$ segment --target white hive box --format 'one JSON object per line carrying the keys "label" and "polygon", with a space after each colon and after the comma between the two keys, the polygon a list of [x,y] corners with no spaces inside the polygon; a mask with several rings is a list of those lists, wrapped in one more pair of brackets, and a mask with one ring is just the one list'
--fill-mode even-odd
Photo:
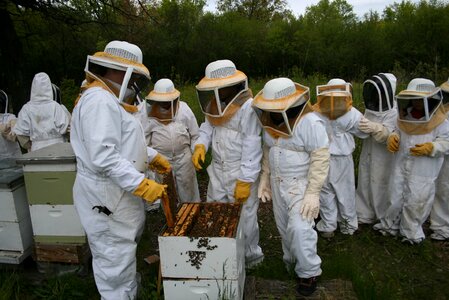
{"label": "white hive box", "polygon": [[24,182],[22,169],[16,165],[15,160],[12,159],[0,160],[0,263],[5,263],[18,264],[30,254],[32,249],[32,236],[33,236]]}
{"label": "white hive box", "polygon": [[87,240],[78,215],[73,203],[73,186],[76,175],[76,159],[70,143],[57,143],[26,154],[16,161],[23,165],[23,169],[34,236],[35,248],[35,255],[38,261],[51,261],[58,262],[79,263],[78,258],[86,254]]}
{"label": "white hive box", "polygon": [[[176,299],[242,299],[245,279],[244,242],[242,227],[237,216],[235,229],[230,237],[212,237],[164,236],[164,231],[159,237],[159,246],[161,269],[164,288],[164,299]],[[208,205],[195,203],[195,205]]]}

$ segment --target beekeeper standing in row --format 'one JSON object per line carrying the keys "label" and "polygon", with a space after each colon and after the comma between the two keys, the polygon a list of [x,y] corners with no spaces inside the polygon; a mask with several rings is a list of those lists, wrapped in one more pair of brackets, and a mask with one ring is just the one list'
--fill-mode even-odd
{"label": "beekeeper standing in row", "polygon": [[388,136],[395,128],[397,113],[396,105],[394,100],[396,85],[396,77],[390,73],[379,73],[366,80],[363,85],[363,98],[365,106],[365,111],[364,116],[359,123],[359,129],[363,132],[370,134],[370,137],[364,140],[363,143],[358,166],[358,183],[356,193],[356,207],[358,220],[359,224],[372,224],[383,218],[388,206],[388,193],[389,176],[393,159],[393,154],[388,151],[385,146],[386,140]]}
{"label": "beekeeper standing in row", "polygon": [[247,267],[251,267],[263,260],[263,254],[259,244],[259,228],[257,218],[257,213],[259,202],[257,195],[257,183],[262,155],[261,138],[261,129],[251,105],[252,101],[252,93],[248,86],[248,80],[246,75],[237,69],[233,62],[229,60],[220,60],[209,63],[205,70],[205,76],[196,87],[199,102],[202,110],[206,117],[205,122],[201,124],[199,137],[194,148],[192,160],[197,171],[202,169],[201,163],[205,161],[205,154],[210,146],[212,150],[212,161],[207,169],[209,176],[209,183],[207,193],[207,202],[242,203],[243,205],[241,217],[245,239],[245,255]]}
{"label": "beekeeper standing in row", "polygon": [[70,122],[70,116],[54,99],[53,88],[49,76],[42,72],[35,75],[33,79],[31,88],[30,99],[22,108],[19,113],[17,122],[13,130],[16,135],[22,147],[29,150],[34,151],[53,144],[65,142],[66,141],[64,136],[67,132]]}
{"label": "beekeeper standing in row", "polygon": [[170,164],[154,150],[146,146],[144,132],[140,123],[132,114],[138,109],[131,104],[136,96],[142,99],[146,96],[150,82],[149,70],[142,63],[142,52],[138,46],[122,41],[112,41],[106,45],[105,51],[88,56],[85,69],[86,83],[82,89],[82,93],[74,109],[72,118],[71,141],[77,160],[77,173],[73,191],[74,203],[87,236],[92,254],[93,271],[97,287],[102,299],[135,299],[138,285],[138,276],[136,272],[136,254],[137,242],[142,232],[145,218],[144,205],[141,198],[151,202],[162,196],[166,191],[166,187],[144,177],[148,164],[161,172],[170,172]]}
{"label": "beekeeper standing in row", "polygon": [[[175,88],[173,82],[169,79],[165,78],[159,80],[155,83],[154,88],[146,98],[149,105],[148,112],[149,127],[147,137],[147,144],[152,147],[167,158],[172,167],[177,194],[180,202],[200,202],[199,192],[195,169],[191,160],[192,154],[192,148],[198,138],[198,125],[195,117],[192,111],[186,103],[180,100],[181,93]],[[160,183],[163,178],[158,178]]]}
{"label": "beekeeper standing in row", "polygon": [[299,294],[306,296],[311,295],[316,289],[318,276],[321,275],[321,260],[317,253],[317,234],[314,228],[314,220],[319,214],[320,201],[319,197],[321,188],[327,176],[329,167],[329,142],[324,121],[311,109],[309,88],[294,82],[287,78],[277,78],[266,83],[262,91],[255,97],[253,105],[259,119],[264,129],[264,146],[262,168],[258,193],[262,201],[269,200],[272,190],[273,202],[273,209],[277,227],[282,239],[283,259],[288,268],[293,267],[298,277],[297,290]]}

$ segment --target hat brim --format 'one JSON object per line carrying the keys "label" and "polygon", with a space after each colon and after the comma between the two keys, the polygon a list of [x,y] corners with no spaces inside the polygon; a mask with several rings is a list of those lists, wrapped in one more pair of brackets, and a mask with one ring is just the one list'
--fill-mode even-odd
{"label": "hat brim", "polygon": [[296,89],[295,93],[281,98],[275,99],[268,99],[263,96],[263,90],[260,91],[255,97],[253,101],[252,105],[262,110],[269,111],[283,111],[287,109],[296,103],[300,98],[304,98],[304,101],[298,104],[301,104],[309,100],[309,88],[301,85],[297,83],[294,83]]}
{"label": "hat brim", "polygon": [[237,69],[236,73],[230,76],[222,78],[209,78],[203,77],[198,84],[197,86],[196,84],[196,89],[201,90],[210,90],[219,87],[223,87],[231,85],[238,82],[245,81],[247,80],[247,76],[242,72],[238,70]]}

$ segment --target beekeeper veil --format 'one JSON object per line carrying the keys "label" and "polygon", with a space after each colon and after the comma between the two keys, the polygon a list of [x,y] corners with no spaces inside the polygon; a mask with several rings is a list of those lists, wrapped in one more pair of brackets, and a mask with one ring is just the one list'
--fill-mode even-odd
{"label": "beekeeper veil", "polygon": [[8,111],[8,97],[6,93],[2,90],[0,90],[0,113],[5,113],[5,115]]}
{"label": "beekeeper veil", "polygon": [[441,84],[440,88],[441,88],[443,99],[443,103],[446,113],[448,113],[449,111],[449,78],[447,81],[442,84]]}
{"label": "beekeeper veil", "polygon": [[61,94],[60,90],[58,86],[54,84],[52,84],[53,96],[53,100],[57,102],[59,104],[61,104]]}
{"label": "beekeeper veil", "polygon": [[440,88],[435,86],[435,85],[431,80],[422,78],[416,78],[409,82],[406,90],[401,91],[396,97],[398,113],[398,127],[402,130],[409,134],[425,134],[431,131],[446,119],[446,115],[442,103],[443,96]]}
{"label": "beekeeper veil", "polygon": [[389,73],[380,73],[377,75],[375,75],[365,81],[363,85],[363,99],[365,104],[365,108],[372,111],[377,112],[383,112],[391,110],[394,106],[394,100],[396,85],[396,78],[393,74]]}
{"label": "beekeeper veil", "polygon": [[248,83],[247,76],[242,72],[236,69],[235,64],[229,60],[220,60],[210,63],[205,70],[205,76],[200,81],[196,87],[199,103],[202,111],[213,125],[221,125],[232,117],[238,110],[252,95],[248,88]]}
{"label": "beekeeper veil", "polygon": [[316,87],[317,101],[313,108],[318,112],[324,115],[330,119],[334,120],[342,116],[348,112],[352,106],[352,88],[351,84],[337,78],[338,79],[332,79],[325,85],[320,85]]}
{"label": "beekeeper veil", "polygon": [[287,78],[276,78],[267,82],[262,90],[256,95],[252,104],[258,118],[262,126],[268,133],[274,137],[291,137],[298,122],[304,114],[312,110],[309,103],[310,97],[309,88],[293,81]]}
{"label": "beekeeper veil", "polygon": [[169,79],[164,78],[157,81],[153,89],[146,98],[147,102],[150,106],[148,113],[148,117],[156,119],[161,122],[166,124],[171,122],[176,116],[179,105],[180,92],[175,88],[173,82]]}
{"label": "beekeeper veil", "polygon": [[[150,74],[148,70],[143,64],[142,52],[138,46],[124,41],[111,41],[106,46],[103,52],[98,52],[91,56],[88,56],[85,68],[86,78],[89,83],[94,80],[98,80],[107,86],[117,97],[120,102],[125,102],[129,104],[133,104],[136,97],[138,97],[140,102],[149,93],[150,79]],[[123,80],[120,84],[104,78],[104,76],[109,68],[125,72]]]}

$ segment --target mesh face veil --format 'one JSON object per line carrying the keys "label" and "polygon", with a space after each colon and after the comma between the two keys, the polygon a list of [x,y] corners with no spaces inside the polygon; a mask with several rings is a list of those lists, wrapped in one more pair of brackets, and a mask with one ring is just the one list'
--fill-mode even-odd
{"label": "mesh face veil", "polygon": [[53,100],[60,104],[61,104],[61,93],[59,87],[54,84],[52,84],[53,96]]}
{"label": "mesh face veil", "polygon": [[351,109],[352,105],[352,88],[351,84],[347,83],[342,80],[338,79],[333,79],[326,85],[321,85],[316,87],[317,101],[315,106],[317,111],[326,116],[330,119],[334,120],[344,115]]}
{"label": "mesh face veil", "polygon": [[373,76],[364,82],[363,89],[363,97],[366,109],[378,112],[382,112],[390,110],[394,107],[394,88],[393,84],[388,77],[384,74],[381,73]]}
{"label": "mesh face veil", "polygon": [[248,84],[246,75],[242,72],[237,70],[233,62],[229,60],[219,60],[209,64],[206,68],[205,77],[200,81],[196,87],[197,95],[202,111],[205,115],[213,117],[222,117],[226,115],[229,108],[234,104],[241,105],[241,103],[235,103],[239,95],[248,90]]}
{"label": "mesh face veil", "polygon": [[292,135],[299,120],[303,114],[310,98],[309,88],[294,82],[287,78],[277,78],[266,83],[263,89],[255,97],[253,103],[253,108],[263,128],[273,135],[288,137]]}
{"label": "mesh face veil", "polygon": [[173,82],[169,79],[164,79],[159,80],[155,85],[153,90],[149,94],[146,98],[147,102],[150,106],[148,114],[148,117],[156,119],[164,123],[171,122],[176,116],[178,109],[179,105],[180,93],[174,86]]}
{"label": "mesh face veil", "polygon": [[[85,71],[88,76],[103,83],[116,95],[120,102],[133,103],[136,96],[139,102],[148,94],[150,85],[150,74],[148,70],[142,63],[142,52],[136,45],[121,41],[113,41],[108,44],[103,52],[98,52],[91,56],[87,56]],[[109,68],[125,72],[122,83],[115,83],[103,77]]]}
{"label": "mesh face veil", "polygon": [[5,113],[5,115],[8,111],[8,97],[6,93],[2,90],[0,90],[0,113]]}

